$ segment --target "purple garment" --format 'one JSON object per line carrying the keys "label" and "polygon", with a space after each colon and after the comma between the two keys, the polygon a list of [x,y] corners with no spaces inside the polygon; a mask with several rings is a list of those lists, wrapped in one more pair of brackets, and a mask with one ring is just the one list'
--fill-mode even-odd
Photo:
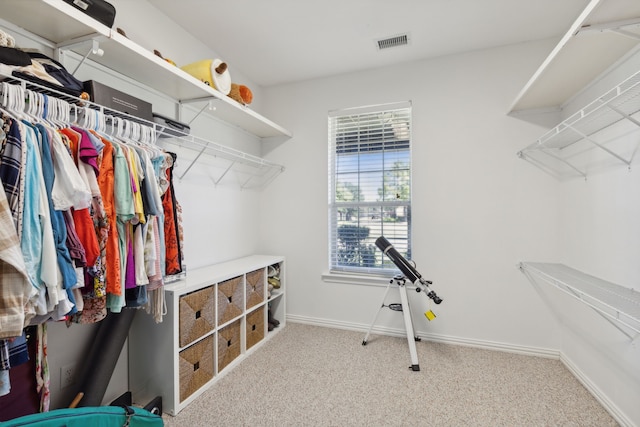
{"label": "purple garment", "polygon": [[127,248],[127,261],[126,268],[125,285],[125,289],[131,289],[136,287],[135,264],[133,250],[131,239],[128,239]]}
{"label": "purple garment", "polygon": [[76,267],[86,267],[86,255],[85,250],[78,237],[71,212],[68,210],[63,212],[66,227],[67,235],[66,243],[71,257]]}
{"label": "purple garment", "polygon": [[76,127],[72,127],[72,129],[80,134],[81,136],[78,149],[78,158],[85,163],[91,166],[94,170],[97,177],[99,173],[99,168],[97,162],[98,153],[89,136],[86,131],[80,128]]}

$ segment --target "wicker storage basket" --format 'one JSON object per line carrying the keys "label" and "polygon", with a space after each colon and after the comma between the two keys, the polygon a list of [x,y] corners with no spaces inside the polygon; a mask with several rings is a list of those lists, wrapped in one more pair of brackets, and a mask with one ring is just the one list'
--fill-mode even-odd
{"label": "wicker storage basket", "polygon": [[250,313],[246,317],[246,348],[248,349],[263,339],[265,335],[265,319],[264,306],[257,309]]}
{"label": "wicker storage basket", "polygon": [[179,343],[181,347],[186,345],[201,337],[213,329],[215,325],[215,298],[214,287],[211,286],[182,296],[179,301]]}
{"label": "wicker storage basket", "polygon": [[180,352],[179,363],[179,369],[180,401],[182,402],[214,377],[214,341],[213,334],[185,349]]}
{"label": "wicker storage basket", "polygon": [[246,308],[248,309],[260,303],[264,300],[265,274],[265,269],[259,269],[246,274]]}
{"label": "wicker storage basket", "polygon": [[243,296],[243,280],[242,275],[219,283],[217,286],[218,290],[218,300],[217,304],[218,314],[218,325],[221,325],[242,314],[244,305]]}
{"label": "wicker storage basket", "polygon": [[241,318],[231,323],[218,331],[218,372],[222,371],[224,368],[241,354]]}

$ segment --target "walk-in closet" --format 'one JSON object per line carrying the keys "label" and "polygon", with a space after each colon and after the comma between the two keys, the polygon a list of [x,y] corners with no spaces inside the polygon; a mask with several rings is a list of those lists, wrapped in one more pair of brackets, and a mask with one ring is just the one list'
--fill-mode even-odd
{"label": "walk-in closet", "polygon": [[57,418],[70,425],[204,425],[583,425],[640,426],[640,3],[635,0],[502,0],[299,2],[291,0],[224,2],[153,0],[0,0],[0,215],[3,237],[0,280],[0,426],[34,425]]}

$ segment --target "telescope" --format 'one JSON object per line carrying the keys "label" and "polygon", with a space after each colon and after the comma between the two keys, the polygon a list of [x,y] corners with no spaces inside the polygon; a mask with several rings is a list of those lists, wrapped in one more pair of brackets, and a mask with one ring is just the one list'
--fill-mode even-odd
{"label": "telescope", "polygon": [[424,291],[427,297],[433,300],[435,304],[440,304],[442,300],[434,291],[429,288],[429,285],[433,283],[424,279],[411,263],[402,256],[384,236],[380,236],[375,242],[376,246],[394,263],[407,279],[413,283],[416,287],[416,292]]}

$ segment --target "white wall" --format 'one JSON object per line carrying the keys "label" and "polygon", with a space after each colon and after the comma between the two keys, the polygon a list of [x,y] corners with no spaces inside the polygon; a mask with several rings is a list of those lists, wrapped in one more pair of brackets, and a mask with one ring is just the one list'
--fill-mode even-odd
{"label": "white wall", "polygon": [[[562,353],[564,361],[620,419],[640,423],[638,414],[640,358],[628,339],[587,308],[544,288],[542,295],[515,267],[519,261],[563,262],[631,287],[638,282],[639,223],[638,174],[621,170],[584,181],[562,183],[514,155],[548,130],[506,115],[509,105],[551,47],[550,43],[538,42],[419,62],[412,64],[266,89],[267,107],[271,118],[292,130],[294,137],[289,142],[265,146],[269,157],[288,166],[286,173],[263,193],[264,214],[261,244],[263,251],[287,255],[288,311],[291,320],[366,330],[378,308],[384,291],[380,287],[323,282],[321,276],[328,268],[327,112],[334,109],[404,100],[413,102],[413,193],[414,257],[421,275],[434,281],[433,287],[445,302],[433,308],[438,317],[428,324],[419,314],[416,328],[432,339],[533,352],[549,349]],[[378,321],[381,331],[403,331],[400,317],[392,313]]]}
{"label": "white wall", "polygon": [[[640,158],[636,155],[635,161],[630,169],[618,161],[614,168],[591,176],[562,183],[561,222],[561,259],[564,263],[587,273],[622,286],[638,290],[640,281],[640,172]],[[558,296],[558,311],[563,310],[561,351],[568,362],[580,375],[584,375],[603,396],[610,400],[608,404],[640,426],[640,351],[637,344],[602,318],[595,311],[564,296]],[[640,53],[637,52],[566,107],[568,111],[576,110],[584,99],[594,99],[613,87],[640,69]],[[634,131],[626,136],[634,147],[640,145],[640,130],[633,125]],[[626,332],[638,338],[638,334],[627,328]]]}
{"label": "white wall", "polygon": [[327,112],[334,109],[407,100],[413,104],[413,203],[414,257],[421,275],[435,282],[433,288],[445,301],[434,310],[439,318],[427,325],[422,320],[415,326],[421,331],[441,337],[464,340],[478,340],[547,349],[559,347],[559,336],[549,313],[516,267],[520,260],[557,258],[557,240],[559,189],[554,180],[516,157],[516,152],[539,136],[544,129],[505,115],[509,105],[551,46],[546,41],[478,52],[266,89],[267,107],[271,118],[292,130],[294,137],[283,144],[273,144],[265,150],[270,158],[287,166],[286,172],[263,192],[263,252],[284,253],[288,261],[288,311],[293,318],[359,327],[367,326],[379,306],[383,288],[322,282],[321,275],[328,267],[327,194]]}

